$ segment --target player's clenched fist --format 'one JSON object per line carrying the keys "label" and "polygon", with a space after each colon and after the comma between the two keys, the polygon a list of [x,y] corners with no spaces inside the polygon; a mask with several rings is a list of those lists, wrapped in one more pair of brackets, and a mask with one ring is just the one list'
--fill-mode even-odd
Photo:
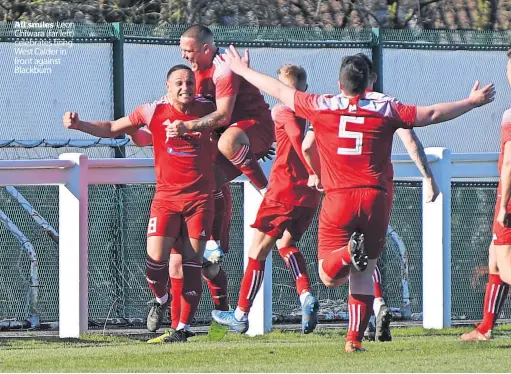
{"label": "player's clenched fist", "polygon": [[79,124],[79,120],[78,115],[76,112],[65,112],[63,116],[63,123],[66,128],[71,129],[78,129]]}
{"label": "player's clenched fist", "polygon": [[166,134],[167,138],[169,138],[183,135],[186,131],[187,130],[183,122],[184,121],[176,120],[166,126]]}

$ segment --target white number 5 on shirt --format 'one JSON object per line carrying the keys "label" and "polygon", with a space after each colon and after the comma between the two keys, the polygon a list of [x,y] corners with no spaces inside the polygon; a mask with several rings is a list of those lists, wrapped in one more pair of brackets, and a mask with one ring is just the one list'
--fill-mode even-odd
{"label": "white number 5 on shirt", "polygon": [[337,154],[342,155],[360,155],[362,152],[362,147],[363,133],[359,132],[347,131],[346,128],[347,123],[362,124],[364,123],[364,117],[345,116],[341,116],[339,128],[339,133],[338,138],[344,138],[355,139],[355,148],[348,148],[338,147]]}

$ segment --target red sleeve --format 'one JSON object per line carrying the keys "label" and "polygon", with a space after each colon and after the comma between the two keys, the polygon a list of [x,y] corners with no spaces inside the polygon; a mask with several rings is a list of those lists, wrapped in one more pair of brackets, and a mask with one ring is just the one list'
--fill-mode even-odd
{"label": "red sleeve", "polygon": [[216,100],[223,98],[237,95],[239,91],[240,81],[240,77],[232,72],[227,66],[216,66],[213,79],[215,86],[215,95]]}
{"label": "red sleeve", "polygon": [[502,143],[504,144],[509,141],[511,141],[511,110],[508,110],[504,112],[504,113],[501,125],[501,133]]}
{"label": "red sleeve", "polygon": [[128,115],[131,122],[133,126],[140,127],[146,124],[149,128],[156,106],[155,102],[151,104],[144,104],[139,106],[132,112]]}
{"label": "red sleeve", "polygon": [[312,123],[315,116],[319,108],[318,102],[321,95],[311,94],[303,92],[296,90],[294,100],[295,112],[297,116],[308,120]]}
{"label": "red sleeve", "polygon": [[295,151],[309,174],[310,175],[314,174],[313,170],[309,167],[303,155],[302,150],[302,144],[304,133],[302,129],[298,123],[294,114],[289,108],[283,105],[277,104],[272,110],[272,117],[275,123],[275,127],[283,127],[291,142],[292,147]]}
{"label": "red sleeve", "polygon": [[394,126],[398,128],[406,128],[411,129],[414,125],[416,120],[417,112],[416,106],[402,104],[396,101],[390,102],[391,109],[391,113],[390,117],[392,118]]}

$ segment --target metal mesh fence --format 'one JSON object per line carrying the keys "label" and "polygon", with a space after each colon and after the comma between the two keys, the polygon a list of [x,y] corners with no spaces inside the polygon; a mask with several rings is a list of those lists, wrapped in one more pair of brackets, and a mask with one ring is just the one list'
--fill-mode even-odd
{"label": "metal mesh fence", "polygon": [[[488,277],[488,249],[492,236],[492,228],[494,209],[496,201],[497,182],[454,182],[452,186],[452,221],[451,228],[452,262],[451,266],[452,278],[452,313],[453,319],[480,319],[482,315],[482,308],[484,299],[485,287]],[[511,318],[511,303],[507,302],[502,309],[501,318]]]}
{"label": "metal mesh fence", "polygon": [[[384,91],[408,103],[425,104],[464,97],[476,78],[484,82],[494,79],[501,94],[494,104],[449,125],[418,130],[425,146],[446,146],[454,152],[498,151],[498,126],[502,112],[509,104],[503,99],[510,90],[504,83],[505,50],[511,39],[509,33],[430,31],[384,31],[378,41],[370,30],[344,30],[326,31],[317,29],[241,28],[213,28],[219,46],[231,43],[252,48],[252,65],[271,76],[282,62],[299,63],[307,69],[311,92],[337,92],[336,78],[340,60],[345,55],[360,52],[370,55],[382,47],[381,57]],[[13,74],[16,38],[12,24],[0,24],[0,63],[0,77],[6,84],[0,96],[2,139],[29,140],[19,147],[5,146],[12,141],[0,142],[0,159],[56,158],[60,153],[78,151],[94,158],[115,157],[115,149],[107,147],[72,148],[63,139],[93,139],[87,135],[66,130],[61,126],[62,112],[71,109],[79,112],[84,119],[108,119],[114,116],[114,67],[117,63],[113,45],[120,39],[111,25],[79,26],[65,57],[50,76],[18,75]],[[104,321],[132,323],[142,322],[147,311],[146,303],[151,297],[144,278],[145,266],[144,259],[146,222],[154,187],[146,185],[91,186],[89,212],[89,306],[91,319],[99,323]],[[487,271],[486,265],[494,198],[495,184],[454,182],[452,201],[452,234],[453,318],[480,318]],[[394,208],[391,217],[391,229],[381,264],[384,280],[384,293],[390,305],[396,308],[409,301],[413,318],[420,319],[422,309],[421,186],[414,182],[395,182]],[[169,67],[182,61],[177,45],[182,26],[125,25],[123,34],[124,106],[126,114],[141,103],[152,101],[165,93],[164,78]],[[35,222],[6,189],[0,188],[0,207],[36,249],[40,279],[38,308],[43,321],[57,320],[58,316],[58,246]],[[27,295],[30,288],[30,259],[20,242],[4,224],[0,224],[0,318],[26,319],[29,314]],[[313,290],[322,302],[321,318],[325,320],[344,318],[347,287],[334,290],[323,288],[317,274],[317,223],[316,219],[299,244],[308,264]],[[233,183],[234,206],[231,239],[231,251],[224,262],[230,279],[229,292],[231,306],[236,303],[242,272],[243,224],[242,185]],[[278,322],[299,320],[297,295],[289,272],[276,252],[273,257],[274,311]],[[22,187],[16,188],[58,232],[58,188],[49,187]],[[206,288],[197,316],[198,324],[208,321],[212,305]],[[126,157],[152,157],[152,149],[126,145]],[[56,139],[54,145],[61,148],[37,147],[42,139]],[[510,303],[503,310],[502,317],[511,318]],[[394,153],[405,152],[400,142],[395,142]],[[408,287],[408,298],[403,285],[406,279]],[[472,134],[460,139],[459,133]],[[271,105],[276,101],[266,97]]]}

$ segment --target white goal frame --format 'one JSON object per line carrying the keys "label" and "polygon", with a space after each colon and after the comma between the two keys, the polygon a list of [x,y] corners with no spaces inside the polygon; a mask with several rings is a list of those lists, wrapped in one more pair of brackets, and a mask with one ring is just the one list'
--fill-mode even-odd
{"label": "white goal frame", "polygon": [[[59,337],[64,338],[77,338],[88,329],[88,186],[98,184],[122,184],[155,183],[153,159],[89,159],[86,155],[78,153],[61,154],[58,160],[10,160],[0,161],[0,186],[32,185],[59,185]],[[422,207],[423,293],[423,324],[425,328],[441,329],[451,326],[451,179],[456,178],[498,178],[497,165],[498,153],[451,154],[446,148],[427,148],[426,153],[441,192],[435,203],[424,203],[424,195]],[[266,277],[250,314],[250,335],[264,334],[272,328],[272,277]],[[252,234],[250,224],[254,219],[262,197],[244,178],[239,178],[244,184],[244,241],[245,265]],[[392,157],[396,179],[421,180],[419,172],[408,155],[396,155]],[[266,263],[266,274],[272,274],[271,254]],[[269,169],[268,162],[264,169]]]}

